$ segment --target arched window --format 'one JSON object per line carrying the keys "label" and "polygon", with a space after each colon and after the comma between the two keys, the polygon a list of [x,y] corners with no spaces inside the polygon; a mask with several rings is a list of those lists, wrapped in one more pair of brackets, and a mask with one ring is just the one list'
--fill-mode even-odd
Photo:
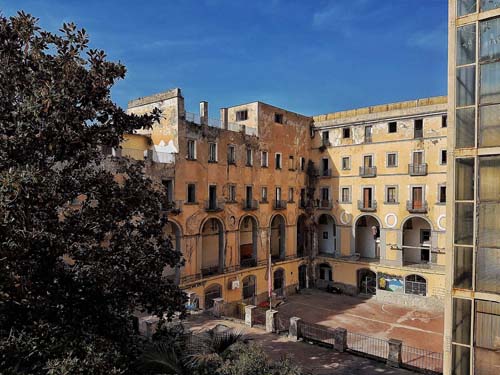
{"label": "arched window", "polygon": [[418,275],[408,275],[405,279],[405,293],[408,294],[413,294],[417,295],[426,296],[427,283],[425,279],[425,278],[422,277]]}
{"label": "arched window", "polygon": [[213,307],[214,305],[214,299],[223,297],[222,296],[222,287],[218,284],[214,284],[210,286],[205,290],[205,309],[209,309]]}

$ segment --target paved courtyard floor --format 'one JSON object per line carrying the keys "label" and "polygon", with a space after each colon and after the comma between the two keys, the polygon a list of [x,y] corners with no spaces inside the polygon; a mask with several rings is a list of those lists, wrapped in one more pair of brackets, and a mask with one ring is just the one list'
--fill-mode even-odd
{"label": "paved courtyard floor", "polygon": [[219,324],[222,324],[237,329],[242,330],[248,338],[262,346],[269,357],[276,360],[280,359],[285,355],[302,368],[304,374],[325,375],[410,375],[414,372],[387,366],[383,363],[346,353],[340,353],[328,348],[306,343],[301,341],[297,342],[289,339],[285,336],[267,333],[264,330],[256,328],[250,328],[240,323],[232,321],[214,319],[204,314],[192,315],[185,324],[194,331],[212,328]]}
{"label": "paved courtyard floor", "polygon": [[299,294],[290,296],[278,309],[286,315],[299,317],[307,322],[320,324],[334,328],[341,327],[351,332],[387,339],[392,338],[401,340],[407,345],[436,352],[442,353],[444,320],[443,312],[428,311],[391,304],[380,303],[373,298],[367,299],[333,294],[313,289],[304,290]]}

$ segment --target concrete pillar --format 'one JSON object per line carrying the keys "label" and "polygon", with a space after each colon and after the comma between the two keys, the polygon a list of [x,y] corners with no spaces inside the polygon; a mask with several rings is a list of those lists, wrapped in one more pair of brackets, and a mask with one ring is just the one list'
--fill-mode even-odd
{"label": "concrete pillar", "polygon": [[256,306],[252,305],[246,305],[245,308],[245,325],[252,327],[254,322],[254,318],[253,313],[254,309],[256,309]]}
{"label": "concrete pillar", "polygon": [[226,108],[222,108],[220,109],[220,113],[221,125],[222,129],[228,129],[228,109]]}
{"label": "concrete pillar", "polygon": [[401,267],[403,266],[403,252],[402,248],[403,244],[403,230],[401,229],[397,231],[397,245],[400,250],[397,251],[396,258],[396,264]]}
{"label": "concrete pillar", "polygon": [[277,319],[276,315],[278,312],[279,311],[271,310],[267,310],[266,313],[266,332],[275,332],[276,330],[276,319]]}
{"label": "concrete pillar", "polygon": [[347,330],[343,328],[336,328],[334,332],[334,349],[340,352],[344,352],[347,348]]}
{"label": "concrete pillar", "polygon": [[389,345],[389,352],[387,362],[388,365],[394,367],[399,367],[402,362],[401,351],[402,353],[402,343],[404,343],[400,340],[394,339],[389,339],[388,343]]}
{"label": "concrete pillar", "polygon": [[199,105],[199,109],[200,121],[202,125],[208,125],[208,102],[205,101],[201,101]]}
{"label": "concrete pillar", "polygon": [[297,317],[292,317],[290,318],[289,337],[295,340],[298,340],[300,337],[299,322],[301,319]]}
{"label": "concrete pillar", "polygon": [[214,304],[213,309],[213,314],[215,317],[219,318],[223,315],[224,305],[224,299],[222,298],[216,298],[214,299],[213,300]]}

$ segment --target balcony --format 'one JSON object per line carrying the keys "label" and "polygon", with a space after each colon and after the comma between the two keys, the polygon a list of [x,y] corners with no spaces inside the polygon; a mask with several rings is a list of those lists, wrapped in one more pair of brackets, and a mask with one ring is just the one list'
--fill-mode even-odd
{"label": "balcony", "polygon": [[372,136],[370,135],[365,135],[364,142],[365,143],[372,143]]}
{"label": "balcony", "polygon": [[331,178],[332,176],[332,169],[325,169],[321,171],[320,177],[325,178]]}
{"label": "balcony", "polygon": [[249,258],[245,259],[241,259],[240,263],[240,267],[243,268],[255,267],[257,266],[257,262],[256,259],[252,258]]}
{"label": "balcony", "polygon": [[377,201],[375,200],[358,200],[358,209],[363,212],[373,212],[377,210]]}
{"label": "balcony", "polygon": [[246,199],[242,201],[242,209],[245,210],[251,211],[252,210],[256,210],[259,208],[259,204],[257,200],[247,199]]}
{"label": "balcony", "polygon": [[205,211],[210,212],[215,212],[222,211],[224,208],[224,201],[222,200],[208,200],[206,201],[205,202]]}
{"label": "balcony", "polygon": [[411,200],[407,201],[406,205],[408,212],[413,213],[427,213],[428,209],[428,205],[427,201],[409,201]]}
{"label": "balcony", "polygon": [[322,139],[322,143],[321,141],[322,147],[330,147],[331,145],[331,143],[329,139]]}
{"label": "balcony", "polygon": [[377,169],[375,166],[369,167],[363,167],[365,166],[361,167],[360,166],[359,171],[360,177],[368,178],[371,177],[376,177],[377,173]]}
{"label": "balcony", "polygon": [[332,200],[319,200],[317,203],[317,207],[318,209],[329,210],[333,208]]}
{"label": "balcony", "polygon": [[162,205],[162,209],[170,213],[175,215],[180,213],[181,211],[182,213],[182,205],[183,201],[182,200],[178,200],[176,201],[168,201],[164,204]]}
{"label": "balcony", "polygon": [[219,274],[221,271],[219,266],[207,266],[209,267],[205,267],[201,268],[201,273],[202,277],[205,277]]}
{"label": "balcony", "polygon": [[408,167],[408,171],[409,175],[414,176],[426,176],[427,174],[427,163],[423,163],[425,164],[409,164]]}
{"label": "balcony", "polygon": [[286,209],[287,205],[287,201],[283,200],[274,200],[273,203],[273,208],[276,210],[281,210]]}

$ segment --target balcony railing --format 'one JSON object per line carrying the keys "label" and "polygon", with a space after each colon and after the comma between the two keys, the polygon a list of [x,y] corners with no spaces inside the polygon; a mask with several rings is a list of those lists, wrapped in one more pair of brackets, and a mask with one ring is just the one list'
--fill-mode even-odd
{"label": "balcony railing", "polygon": [[168,201],[162,205],[163,210],[164,210],[173,214],[177,214],[181,212],[182,212],[182,205],[183,201],[182,200],[179,200],[175,201]]}
{"label": "balcony railing", "polygon": [[377,207],[377,201],[375,200],[358,200],[358,209],[363,212],[372,212],[376,211]]}
{"label": "balcony railing", "polygon": [[428,205],[427,201],[416,201],[411,200],[407,201],[406,205],[408,212],[413,213],[426,213],[428,210]]}
{"label": "balcony railing", "polygon": [[208,212],[213,212],[222,211],[224,208],[224,201],[222,200],[214,201],[216,200],[208,200],[206,201],[205,202],[205,210]]}
{"label": "balcony railing", "polygon": [[423,163],[425,164],[409,164],[408,167],[408,171],[409,175],[414,176],[423,176],[427,175],[427,163]]}
{"label": "balcony railing", "polygon": [[370,135],[365,135],[364,142],[367,143],[372,143],[372,136]]}
{"label": "balcony railing", "polygon": [[326,178],[332,177],[332,169],[325,169],[321,171],[321,175],[319,176]]}
{"label": "balcony railing", "polygon": [[327,210],[332,209],[332,200],[319,200],[317,203],[317,208],[320,209],[325,209]]}
{"label": "balcony railing", "polygon": [[221,271],[219,266],[208,266],[206,267],[202,267],[201,269],[201,273],[202,277],[204,277],[214,275],[221,273],[220,271]]}
{"label": "balcony railing", "polygon": [[331,145],[331,143],[329,139],[322,139],[322,146],[325,147],[330,147]]}
{"label": "balcony railing", "polygon": [[273,203],[273,208],[277,210],[279,210],[286,209],[287,205],[287,201],[283,200],[274,200]]}
{"label": "balcony railing", "polygon": [[240,267],[243,268],[256,267],[257,265],[257,263],[256,259],[252,258],[247,258],[249,259],[241,259],[240,263]]}
{"label": "balcony railing", "polygon": [[257,200],[254,200],[246,199],[242,201],[242,206],[243,210],[257,210],[259,206],[259,204]]}
{"label": "balcony railing", "polygon": [[361,177],[376,177],[377,173],[377,169],[375,166],[369,167],[368,167],[363,166],[359,168],[359,173]]}

